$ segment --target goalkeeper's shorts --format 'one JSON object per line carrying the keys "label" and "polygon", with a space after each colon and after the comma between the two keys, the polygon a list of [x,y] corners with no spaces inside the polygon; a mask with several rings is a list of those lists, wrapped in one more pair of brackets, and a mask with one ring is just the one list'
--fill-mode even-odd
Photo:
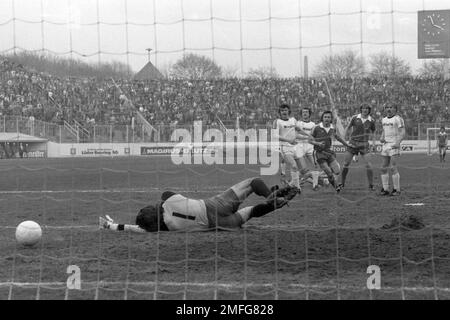
{"label": "goalkeeper's shorts", "polygon": [[241,202],[235,192],[230,188],[224,192],[220,194],[210,198],[204,200],[206,208],[207,218],[208,216],[209,227],[219,227],[230,228],[239,226],[242,224],[242,220],[239,215],[235,214],[239,208]]}

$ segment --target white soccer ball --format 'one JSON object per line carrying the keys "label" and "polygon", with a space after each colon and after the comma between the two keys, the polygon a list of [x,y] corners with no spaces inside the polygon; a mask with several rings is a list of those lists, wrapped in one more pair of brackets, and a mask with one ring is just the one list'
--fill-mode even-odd
{"label": "white soccer ball", "polygon": [[32,246],[37,244],[40,240],[42,236],[42,230],[39,224],[33,221],[24,221],[17,226],[15,235],[16,237],[17,242],[22,245],[28,246]]}

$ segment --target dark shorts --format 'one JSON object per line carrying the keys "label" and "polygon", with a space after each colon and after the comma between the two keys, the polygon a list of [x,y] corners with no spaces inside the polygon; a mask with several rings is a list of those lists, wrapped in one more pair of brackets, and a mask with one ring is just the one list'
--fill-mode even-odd
{"label": "dark shorts", "polygon": [[234,214],[238,211],[241,202],[233,190],[230,188],[224,192],[220,194],[210,198],[204,200],[206,208],[209,225],[211,227],[215,227],[234,228],[240,226],[242,223],[242,218],[238,214]]}
{"label": "dark shorts", "polygon": [[358,154],[364,155],[370,152],[370,146],[368,142],[362,142],[354,141],[350,141],[350,145],[351,144],[355,147],[349,147],[348,146],[347,151],[353,155],[360,155]]}
{"label": "dark shorts", "polygon": [[446,145],[439,145],[438,147],[439,149],[443,149],[444,151],[448,148],[447,147]]}
{"label": "dark shorts", "polygon": [[315,158],[318,164],[319,164],[325,163],[330,164],[337,159],[336,158],[335,152],[334,152],[330,150],[325,150],[327,151],[315,151]]}

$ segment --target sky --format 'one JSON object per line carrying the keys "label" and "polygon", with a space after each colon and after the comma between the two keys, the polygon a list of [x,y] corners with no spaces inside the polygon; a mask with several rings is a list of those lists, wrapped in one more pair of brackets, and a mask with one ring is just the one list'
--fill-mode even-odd
{"label": "sky", "polygon": [[129,64],[134,71],[139,71],[148,61],[147,48],[151,48],[150,59],[159,69],[165,70],[185,53],[195,53],[210,57],[226,70],[239,74],[261,67],[274,67],[281,76],[288,77],[303,75],[304,69],[304,56],[308,57],[310,75],[319,61],[326,55],[352,49],[367,59],[373,53],[384,51],[392,53],[408,62],[415,72],[425,61],[417,59],[417,10],[450,9],[450,0],[127,0],[0,0],[0,53],[10,53],[21,50],[46,51],[66,57],[71,57],[94,63],[99,62],[119,61]]}

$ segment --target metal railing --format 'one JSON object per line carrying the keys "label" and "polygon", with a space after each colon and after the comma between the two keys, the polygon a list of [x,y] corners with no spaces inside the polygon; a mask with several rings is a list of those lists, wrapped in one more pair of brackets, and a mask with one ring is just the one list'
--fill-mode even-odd
{"label": "metal railing", "polygon": [[[194,138],[194,128],[193,124],[185,125],[170,125],[154,124],[155,130],[150,135],[143,125],[123,125],[119,124],[97,125],[87,125],[82,127],[83,135],[75,135],[66,127],[63,124],[49,123],[37,120],[32,120],[22,117],[4,116],[0,118],[0,132],[11,132],[18,133],[46,139],[53,142],[60,143],[127,143],[150,142],[177,142],[172,139],[172,135],[175,129],[186,129]],[[411,130],[407,130],[407,140],[426,139],[426,128],[438,127],[442,124],[430,123],[422,123]],[[270,139],[270,134],[271,122],[266,123],[256,123],[239,128],[245,132],[251,129],[255,129],[257,133],[259,129],[267,129],[267,138]],[[202,125],[202,137],[208,141],[208,135],[204,133],[211,128],[220,130],[225,136],[226,132],[221,126],[216,126]],[[227,123],[223,123],[227,129],[235,129],[235,124]],[[378,129],[376,135],[378,138],[380,133]]]}

